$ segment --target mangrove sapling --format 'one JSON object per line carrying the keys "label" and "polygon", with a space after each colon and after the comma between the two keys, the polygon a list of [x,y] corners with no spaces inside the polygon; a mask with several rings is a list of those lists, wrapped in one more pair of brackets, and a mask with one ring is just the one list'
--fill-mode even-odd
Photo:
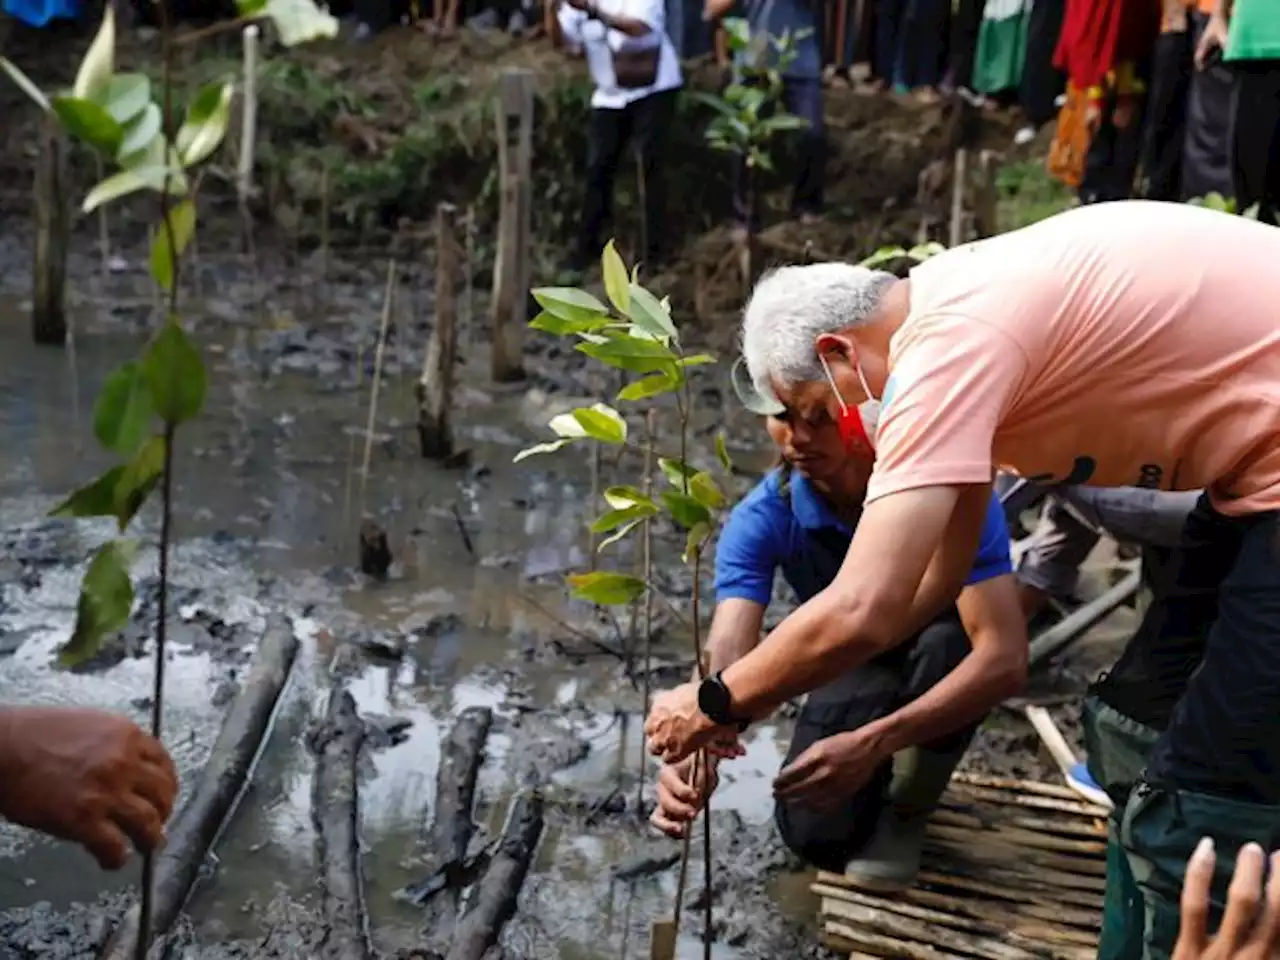
{"label": "mangrove sapling", "polygon": [[[646,523],[662,515],[684,531],[683,559],[693,570],[691,631],[693,659],[700,674],[704,671],[700,620],[702,558],[727,500],[712,472],[693,467],[689,448],[694,401],[687,377],[688,368],[716,361],[711,355],[685,353],[666,298],[661,300],[639,283],[635,270],[629,275],[611,240],[601,256],[604,284],[611,308],[586,291],[570,287],[534,289],[533,296],[543,310],[529,325],[543,332],[579,340],[574,349],[626,374],[642,375],[625,383],[616,398],[623,402],[652,404],[660,397],[671,396],[678,420],[677,449],[657,456],[657,465],[668,485],[657,497],[634,485],[612,485],[601,491],[607,510],[591,524],[592,534],[608,534],[596,549],[603,550],[639,530],[643,536]],[[516,463],[536,454],[551,454],[584,439],[617,447],[631,445],[627,420],[611,405],[598,403],[556,416],[548,423],[558,439],[534,445],[516,455]],[[602,606],[626,606],[646,597],[667,600],[655,586],[650,571],[642,577],[605,569],[569,575],[572,596]],[[709,806],[704,809],[704,866],[708,891],[712,888]],[[732,469],[722,435],[716,441],[716,454],[723,475]],[[707,897],[704,948],[709,958],[711,947],[711,897]],[[683,902],[683,881],[677,896],[675,919],[677,929]],[[703,753],[694,761],[700,769],[707,761]],[[686,838],[684,862],[686,866],[689,844]]]}
{"label": "mangrove sapling", "polygon": [[[156,488],[161,490],[159,585],[151,725],[154,736],[162,736],[173,488],[172,483],[173,445],[177,428],[197,416],[204,402],[208,372],[178,313],[179,266],[196,228],[196,192],[191,175],[222,143],[229,120],[234,84],[216,81],[197,91],[180,122],[174,101],[173,66],[175,41],[166,2],[159,5],[163,54],[163,72],[159,103],[145,73],[116,71],[116,24],[113,4],[107,4],[101,26],[80,64],[71,90],[47,95],[10,61],[0,57],[0,69],[67,134],[87,146],[114,171],[90,190],[80,207],[88,215],[126,196],[146,190],[159,195],[159,222],[150,244],[149,271],[165,297],[164,318],[138,359],[128,361],[108,375],[94,405],[93,428],[99,443],[122,461],[54,507],[53,517],[114,517],[121,535]],[[135,599],[129,572],[138,549],[134,540],[117,537],[95,550],[82,582],[73,634],[59,650],[59,662],[70,666],[96,655],[106,637],[126,625]],[[239,0],[239,19],[217,25],[220,30],[263,17],[272,21],[283,44],[292,45],[337,33],[337,21],[308,0]],[[154,858],[144,858],[137,956],[144,959],[150,946]]]}
{"label": "mangrove sapling", "polygon": [[[722,32],[734,62],[735,78],[721,94],[696,91],[691,95],[717,113],[706,128],[705,139],[712,148],[736,154],[742,170],[746,215],[742,275],[744,287],[750,289],[761,266],[757,246],[758,172],[774,170],[771,148],[777,134],[806,128],[809,121],[784,111],[782,101],[785,68],[797,57],[796,42],[807,37],[811,31],[785,32],[776,38],[766,33],[752,34],[748,21],[741,18],[725,18]],[[775,53],[771,63],[767,53],[770,46]]]}

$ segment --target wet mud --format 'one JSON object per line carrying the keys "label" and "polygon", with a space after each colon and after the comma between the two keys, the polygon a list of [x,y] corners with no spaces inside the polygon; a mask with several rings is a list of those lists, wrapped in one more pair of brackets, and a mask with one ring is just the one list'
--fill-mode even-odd
{"label": "wet mud", "polygon": [[[182,280],[186,315],[212,371],[206,412],[180,436],[165,739],[180,768],[187,802],[269,622],[285,623],[299,650],[247,790],[197,874],[192,895],[173,927],[173,956],[198,960],[348,956],[603,960],[644,954],[651,922],[672,912],[680,844],[653,836],[643,819],[653,800],[652,765],[641,772],[642,673],[659,689],[687,678],[692,575],[679,561],[684,537],[659,523],[655,528],[656,579],[672,603],[656,613],[654,662],[626,671],[626,620],[566,600],[562,575],[587,566],[588,461],[579,452],[510,464],[560,410],[617,392],[614,380],[550,337],[528,337],[525,384],[490,388],[484,272],[476,267],[474,305],[460,331],[454,432],[468,462],[448,469],[417,457],[413,392],[434,314],[429,252],[411,239],[402,248],[367,476],[361,468],[388,248],[337,248],[327,261],[264,214],[254,255],[240,253],[237,222],[213,201],[198,253]],[[61,495],[106,465],[91,439],[92,399],[107,372],[135,351],[158,316],[146,277],[145,214],[127,209],[113,220],[111,269],[105,269],[91,223],[79,223],[69,271],[73,351],[35,349],[28,340],[30,234],[19,195],[33,159],[11,145],[0,159],[17,197],[0,197],[0,357],[0,685],[6,702],[87,703],[148,720],[156,579],[154,511],[138,517],[141,586],[132,622],[91,662],[65,672],[53,660],[73,621],[79,574],[111,527],[46,520]],[[716,868],[709,888],[694,857],[680,956],[700,956],[701,903],[713,900],[716,958],[821,957],[807,876],[776,839],[770,785],[787,747],[794,707],[746,735],[747,756],[725,767],[712,818]],[[917,179],[945,134],[938,112],[916,107],[896,115],[852,95],[836,104],[835,214],[806,238],[811,250],[842,256],[910,238],[918,224]],[[79,850],[0,825],[0,958],[97,958],[138,881],[137,865],[107,876]],[[741,494],[772,459],[758,421],[737,408],[721,364],[694,368],[695,460],[713,461],[712,433],[725,429]],[[1026,722],[1003,710],[983,725],[966,765],[1017,777],[1053,775]],[[1108,662],[1133,617],[1123,610],[1096,631],[1087,656],[1055,665],[1045,691],[1070,739],[1076,738],[1073,703],[1083,680]],[[689,252],[654,283],[691,302],[695,260],[722,259],[722,234],[696,235],[721,214],[713,197],[685,223]],[[728,284],[690,337],[725,351],[738,295]],[[375,577],[360,572],[360,524],[367,519],[386,532],[386,560]],[[384,109],[358,137],[383,137],[399,104],[395,76],[382,76]],[[775,227],[775,258],[789,258],[807,241]],[[603,478],[634,481],[641,464],[624,453]],[[295,182],[280,194],[302,211],[311,203]],[[446,929],[467,934],[465,953],[448,954]],[[780,586],[769,622],[784,617],[790,602]],[[484,68],[497,66],[530,53],[497,51]],[[572,221],[573,196],[561,193],[553,205]],[[360,72],[339,57],[330,77]]]}

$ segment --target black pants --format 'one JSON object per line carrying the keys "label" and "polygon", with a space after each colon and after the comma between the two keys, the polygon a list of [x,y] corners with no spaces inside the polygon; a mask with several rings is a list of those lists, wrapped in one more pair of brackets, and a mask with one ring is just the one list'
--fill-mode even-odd
{"label": "black pants", "polygon": [[949,77],[952,85],[957,88],[970,88],[984,6],[983,0],[960,0],[952,17],[949,47]]}
{"label": "black pants", "polygon": [[[922,695],[950,673],[972,649],[958,615],[954,611],[933,622],[909,642],[849,672],[810,694],[800,715],[784,765],[789,764],[813,744],[828,737],[853,730],[889,714]],[[892,772],[892,763],[886,762],[868,784],[836,809],[817,811],[796,804],[777,803],[774,815],[783,840],[794,853],[823,870],[842,871],[848,860],[863,848],[872,835]],[[923,746],[941,752],[957,751],[967,744],[976,729],[976,723],[939,742]]]}
{"label": "black pants", "polygon": [[589,118],[586,187],[575,267],[584,268],[598,260],[603,247],[602,232],[612,213],[614,185],[625,148],[630,141],[639,157],[643,179],[642,258],[648,267],[661,257],[665,200],[661,161],[675,111],[677,90],[669,90],[652,94],[618,109],[592,109]]}
{"label": "black pants", "polygon": [[[1234,111],[1235,76],[1230,67],[1220,62],[1204,70],[1194,71],[1189,82],[1185,137],[1183,147],[1181,197],[1185,199],[1206,196],[1214,191],[1226,197],[1234,194],[1231,166],[1232,122]],[[1197,42],[1209,20],[1206,15],[1192,11],[1190,15],[1192,43]]]}
{"label": "black pants", "polygon": [[[1164,680],[1131,686],[1127,697],[1119,687],[1113,705],[1122,712],[1159,729],[1167,711],[1168,727],[1151,753],[1146,779],[1154,785],[1269,806],[1280,803],[1280,721],[1275,708],[1280,699],[1280,512],[1228,517],[1218,513],[1203,496],[1188,518],[1182,541],[1167,572],[1171,600],[1162,619],[1152,624],[1144,655],[1148,672]],[[1211,618],[1200,659],[1195,658],[1205,619]],[[1186,675],[1185,692],[1177,698],[1177,683]]]}
{"label": "black pants", "polygon": [[1243,212],[1256,203],[1260,205],[1258,219],[1276,225],[1280,206],[1280,156],[1275,155],[1280,146],[1280,60],[1251,60],[1234,63],[1237,80],[1236,114],[1234,127],[1233,176],[1238,211]]}
{"label": "black pants", "polygon": [[1053,64],[1054,54],[1065,14],[1065,0],[1034,0],[1029,14],[1027,44],[1024,69],[1019,85],[1019,102],[1027,122],[1038,129],[1052,120],[1058,111],[1054,101],[1065,89],[1065,79]]}
{"label": "black pants", "polygon": [[1102,121],[1086,155],[1085,170],[1079,190],[1081,204],[1126,199],[1132,195],[1142,146],[1142,129],[1145,104],[1139,99],[1126,126],[1118,128],[1113,121],[1115,102],[1104,105]]}
{"label": "black pants", "polygon": [[1188,98],[1194,65],[1194,51],[1198,34],[1192,30],[1161,33],[1155,42],[1143,138],[1141,166],[1143,173],[1142,195],[1148,199],[1174,201],[1180,200]]}

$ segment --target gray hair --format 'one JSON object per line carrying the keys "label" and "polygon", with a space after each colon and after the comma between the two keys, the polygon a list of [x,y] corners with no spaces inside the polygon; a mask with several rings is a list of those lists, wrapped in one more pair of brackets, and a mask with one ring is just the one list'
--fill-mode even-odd
{"label": "gray hair", "polygon": [[814,343],[821,334],[838,332],[870,322],[888,288],[898,279],[892,274],[836,261],[828,263],[782,267],[766,272],[757,283],[745,308],[742,329],[742,352],[752,384],[765,398],[773,398],[772,380],[786,386],[822,379],[823,372]]}

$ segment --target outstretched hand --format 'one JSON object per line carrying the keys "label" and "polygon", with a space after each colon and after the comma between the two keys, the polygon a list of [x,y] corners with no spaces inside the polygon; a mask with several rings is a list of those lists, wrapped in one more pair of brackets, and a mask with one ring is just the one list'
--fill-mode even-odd
{"label": "outstretched hand", "polygon": [[1270,854],[1270,874],[1267,878],[1264,897],[1263,881],[1268,859],[1259,844],[1249,843],[1240,849],[1228,893],[1225,913],[1216,935],[1208,936],[1211,887],[1216,860],[1212,839],[1203,838],[1188,862],[1182,891],[1180,929],[1171,960],[1270,960],[1280,948],[1280,852]]}

